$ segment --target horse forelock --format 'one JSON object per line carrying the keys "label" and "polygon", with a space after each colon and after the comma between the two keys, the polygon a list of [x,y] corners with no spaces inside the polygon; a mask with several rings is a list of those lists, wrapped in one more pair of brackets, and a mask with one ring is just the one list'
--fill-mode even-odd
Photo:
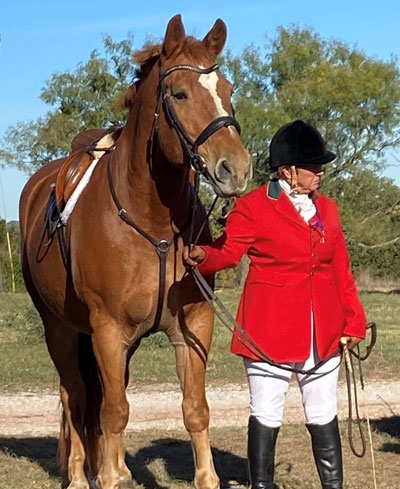
{"label": "horse forelock", "polygon": [[177,56],[177,62],[182,63],[186,63],[198,66],[204,66],[213,64],[215,61],[214,57],[207,47],[205,46],[203,42],[197,39],[192,36],[187,36],[182,43],[181,48]]}

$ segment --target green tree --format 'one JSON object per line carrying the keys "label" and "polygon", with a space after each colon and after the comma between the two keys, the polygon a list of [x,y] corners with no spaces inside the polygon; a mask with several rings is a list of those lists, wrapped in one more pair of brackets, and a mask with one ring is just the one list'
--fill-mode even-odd
{"label": "green tree", "polygon": [[400,115],[400,73],[395,59],[385,62],[369,57],[362,52],[336,40],[324,40],[311,29],[294,26],[290,28],[279,27],[277,37],[267,40],[265,51],[250,45],[238,57],[229,52],[225,59],[226,71],[236,87],[235,102],[237,115],[243,127],[243,137],[253,156],[256,180],[260,183],[265,180],[268,173],[266,166],[270,138],[281,125],[296,119],[302,119],[317,126],[328,142],[329,148],[339,156],[329,170],[329,177],[333,179],[340,174],[352,174],[360,166],[376,171],[384,166],[384,149],[396,147],[400,142],[398,134]]}
{"label": "green tree", "polygon": [[336,196],[339,204],[344,229],[346,233],[354,271],[360,272],[368,268],[375,276],[391,276],[400,278],[400,263],[399,259],[400,245],[400,188],[393,183],[391,179],[377,176],[372,170],[357,169],[351,178],[338,177],[331,181],[330,191]]}
{"label": "green tree", "polygon": [[247,47],[239,57],[229,52],[225,59],[225,68],[236,88],[234,98],[237,116],[242,126],[244,139],[253,157],[255,179],[258,184],[265,182],[269,175],[267,161],[270,138],[281,125],[296,119],[302,119],[316,126],[326,139],[328,147],[337,154],[336,160],[327,166],[322,191],[337,200],[340,205],[342,220],[352,255],[354,268],[358,271],[369,266],[376,275],[388,274],[400,277],[400,265],[396,257],[400,248],[400,224],[397,210],[400,199],[400,189],[389,179],[379,176],[386,165],[385,150],[399,146],[400,96],[400,73],[395,59],[385,62],[369,57],[361,51],[335,40],[324,40],[311,29],[294,26],[290,28],[279,27],[277,37],[268,40],[265,50],[253,46]]}
{"label": "green tree", "polygon": [[28,173],[32,173],[45,163],[69,153],[71,140],[80,131],[86,128],[105,127],[112,124],[123,124],[127,115],[118,102],[134,76],[134,66],[131,59],[132,45],[132,37],[116,43],[108,35],[103,40],[105,56],[101,57],[95,49],[87,62],[79,65],[74,72],[54,73],[42,91],[41,97],[51,108],[45,116],[33,121],[19,123],[8,129],[0,147],[0,159],[3,163],[15,166]]}
{"label": "green tree", "polygon": [[[279,28],[276,36],[268,39],[265,49],[249,45],[239,56],[228,53],[222,60],[223,68],[235,86],[234,102],[237,116],[242,126],[244,141],[253,157],[255,171],[253,185],[263,183],[269,176],[267,161],[269,143],[272,136],[281,125],[298,118],[310,122],[320,130],[337,159],[328,166],[322,190],[340,203],[342,219],[356,268],[371,266],[378,273],[392,273],[400,277],[396,254],[400,246],[400,225],[398,217],[399,188],[380,175],[386,164],[385,150],[399,146],[400,96],[400,75],[396,60],[382,61],[368,56],[361,51],[337,40],[325,40],[311,29],[293,26]],[[117,43],[107,36],[104,40],[105,57],[93,50],[89,60],[71,73],[54,73],[43,90],[41,97],[51,108],[45,116],[34,121],[22,122],[9,128],[0,146],[0,161],[20,168],[31,174],[43,163],[69,153],[71,139],[82,129],[123,123],[126,116],[117,103],[135,74],[131,56],[132,38]]]}

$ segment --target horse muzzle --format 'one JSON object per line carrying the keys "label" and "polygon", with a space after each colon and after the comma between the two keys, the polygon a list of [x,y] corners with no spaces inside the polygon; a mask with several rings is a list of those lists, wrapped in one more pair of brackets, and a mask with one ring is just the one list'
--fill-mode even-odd
{"label": "horse muzzle", "polygon": [[252,166],[250,161],[245,165],[241,164],[239,165],[227,158],[220,158],[215,167],[214,174],[214,178],[222,197],[228,197],[242,194],[246,189],[248,181],[252,176]]}

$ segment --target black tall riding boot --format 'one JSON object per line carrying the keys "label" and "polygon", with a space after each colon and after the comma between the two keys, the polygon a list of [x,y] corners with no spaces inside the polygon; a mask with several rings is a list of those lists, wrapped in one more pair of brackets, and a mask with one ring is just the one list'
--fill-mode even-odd
{"label": "black tall riding boot", "polygon": [[248,429],[248,460],[250,481],[252,489],[273,489],[274,471],[275,447],[279,428],[271,428],[261,424],[255,417],[250,415]]}
{"label": "black tall riding boot", "polygon": [[343,489],[343,478],[342,455],[340,436],[337,417],[335,417],[330,423],[323,425],[310,424],[306,425],[311,435],[313,452],[318,472],[322,485],[322,489]]}

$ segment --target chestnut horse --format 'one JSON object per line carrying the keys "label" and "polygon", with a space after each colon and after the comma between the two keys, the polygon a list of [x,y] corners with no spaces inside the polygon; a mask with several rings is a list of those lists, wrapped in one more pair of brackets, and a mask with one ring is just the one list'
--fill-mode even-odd
{"label": "chestnut horse", "polygon": [[[127,91],[126,103],[130,110],[128,120],[111,152],[101,157],[64,227],[66,257],[65,264],[56,238],[43,254],[38,252],[43,246],[41,236],[50,189],[65,159],[46,164],[29,180],[22,193],[20,204],[20,217],[23,251],[23,273],[28,291],[43,320],[48,350],[59,374],[63,417],[59,446],[59,457],[69,481],[68,489],[88,489],[96,484],[102,489],[133,487],[132,476],[125,463],[125,451],[122,436],[128,420],[129,410],[126,394],[129,361],[144,335],[156,331],[164,331],[175,348],[177,370],[183,395],[182,409],[185,426],[191,437],[195,463],[195,486],[200,489],[215,489],[220,484],[213,465],[208,433],[209,411],[205,395],[205,368],[213,330],[213,314],[182,265],[182,250],[188,239],[189,228],[199,229],[202,217],[197,213],[196,223],[190,224],[191,209],[196,199],[190,180],[191,166],[207,174],[215,190],[224,198],[244,192],[251,170],[250,157],[241,142],[231,106],[231,86],[214,64],[226,41],[226,25],[219,19],[202,41],[186,36],[179,14],[170,20],[162,46],[150,46],[137,54],[136,59],[140,66],[135,83]],[[199,243],[210,243],[210,234],[207,228],[201,235]],[[164,288],[160,284],[161,258],[161,254],[164,258]]]}

